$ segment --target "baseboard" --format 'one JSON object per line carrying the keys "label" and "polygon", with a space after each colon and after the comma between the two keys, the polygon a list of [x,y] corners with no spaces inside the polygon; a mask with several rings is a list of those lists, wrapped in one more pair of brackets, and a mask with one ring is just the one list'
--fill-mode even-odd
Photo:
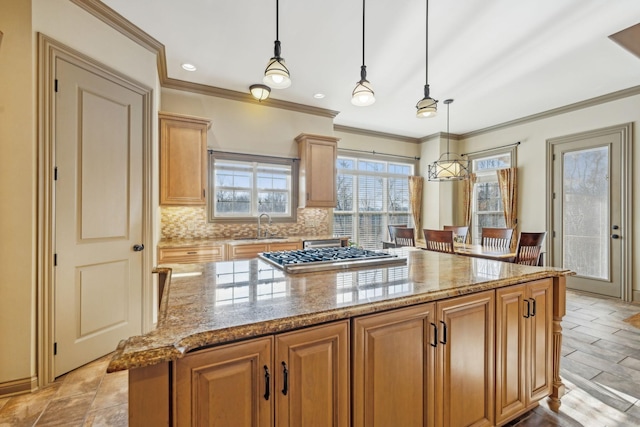
{"label": "baseboard", "polygon": [[640,303],[640,290],[633,290],[632,293],[632,302],[636,303]]}
{"label": "baseboard", "polygon": [[2,383],[0,383],[0,397],[7,397],[20,394],[28,393],[36,390],[37,386],[37,376],[33,376],[35,377],[21,379]]}

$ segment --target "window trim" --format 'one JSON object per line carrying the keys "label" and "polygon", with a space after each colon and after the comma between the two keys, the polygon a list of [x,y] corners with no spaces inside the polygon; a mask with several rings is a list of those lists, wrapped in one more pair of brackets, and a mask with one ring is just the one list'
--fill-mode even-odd
{"label": "window trim", "polygon": [[218,217],[214,216],[215,192],[215,171],[214,164],[216,159],[223,160],[231,160],[245,162],[254,162],[266,164],[281,165],[291,166],[291,195],[290,193],[291,206],[290,215],[284,216],[272,216],[272,223],[293,223],[297,222],[297,218],[299,187],[299,159],[260,155],[224,152],[208,150],[208,165],[207,172],[208,184],[207,207],[207,221],[210,223],[218,223],[237,224],[257,221],[258,215],[223,217]]}
{"label": "window trim", "polygon": [[[510,167],[517,167],[517,144],[509,148],[496,148],[482,151],[475,154],[472,153],[467,155],[467,159],[470,165],[470,172],[478,174],[473,168],[474,161],[481,159],[495,157],[506,154],[510,154]],[[475,200],[476,188],[475,190],[475,184],[472,190],[471,201],[472,205],[470,228],[472,243],[481,243],[478,241],[474,241],[474,234],[475,228],[474,219],[477,214],[474,209],[475,205]],[[497,169],[495,169],[490,172],[496,173]],[[476,183],[480,183],[482,182],[479,178]],[[490,213],[494,211],[485,211],[483,212]]]}

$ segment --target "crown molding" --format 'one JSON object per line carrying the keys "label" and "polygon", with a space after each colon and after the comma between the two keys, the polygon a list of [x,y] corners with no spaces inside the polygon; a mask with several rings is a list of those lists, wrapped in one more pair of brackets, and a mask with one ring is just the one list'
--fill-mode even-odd
{"label": "crown molding", "polygon": [[202,84],[188,82],[168,77],[167,64],[164,45],[105,4],[98,0],[70,0],[70,1],[146,49],[157,55],[157,62],[158,76],[161,87],[181,90],[229,99],[237,101],[258,104],[270,107],[289,110],[324,117],[333,118],[338,115],[339,111],[332,110],[274,99],[269,99],[259,102],[248,93],[240,92]]}
{"label": "crown molding", "polygon": [[594,106],[640,94],[640,85],[632,87],[589,99],[539,113],[527,116],[485,128],[460,135],[462,139],[466,139],[487,133],[540,120],[551,117],[572,112]]}
{"label": "crown molding", "polygon": [[379,137],[379,138],[395,140],[403,142],[415,143],[417,144],[421,142],[422,139],[405,136],[394,134],[375,131],[365,129],[339,125],[334,124],[334,131],[341,132],[350,133],[364,136],[368,136]]}

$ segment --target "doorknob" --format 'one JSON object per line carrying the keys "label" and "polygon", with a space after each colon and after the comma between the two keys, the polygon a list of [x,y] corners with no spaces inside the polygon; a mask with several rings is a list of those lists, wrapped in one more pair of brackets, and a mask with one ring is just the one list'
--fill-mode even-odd
{"label": "doorknob", "polygon": [[610,238],[617,239],[620,237],[618,234],[614,234],[610,236],[612,237]]}
{"label": "doorknob", "polygon": [[133,250],[137,252],[144,250],[144,244],[136,244],[133,246]]}

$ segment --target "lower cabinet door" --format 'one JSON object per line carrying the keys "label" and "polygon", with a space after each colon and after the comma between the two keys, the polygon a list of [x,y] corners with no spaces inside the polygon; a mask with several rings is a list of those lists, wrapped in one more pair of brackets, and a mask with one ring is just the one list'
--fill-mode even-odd
{"label": "lower cabinet door", "polygon": [[552,279],[544,279],[527,284],[528,296],[531,303],[531,311],[528,319],[528,336],[527,343],[529,347],[527,351],[528,361],[527,365],[528,371],[528,403],[539,400],[551,394],[552,386],[552,375],[553,337],[552,333],[553,321],[553,284]]}
{"label": "lower cabinet door", "polygon": [[177,360],[174,374],[175,388],[175,417],[178,426],[249,427],[265,427],[273,425],[273,398],[270,384],[272,376],[271,367],[271,358],[273,343],[272,336],[199,351]]}
{"label": "lower cabinet door", "polygon": [[355,318],[353,322],[353,413],[354,427],[388,427],[392,426],[413,427],[434,426],[435,379],[434,374],[435,349],[432,345],[435,338],[434,303],[428,303],[403,309]]}
{"label": "lower cabinet door", "polygon": [[276,425],[284,427],[348,427],[350,422],[349,347],[349,321],[346,320],[293,332],[280,334],[275,336],[276,356],[274,361],[275,379],[274,388],[276,411]]}
{"label": "lower cabinet door", "polygon": [[438,426],[454,427],[475,426],[493,426],[495,408],[494,399],[495,382],[494,369],[494,348],[495,292],[491,290],[438,302],[436,308],[439,327],[438,341],[439,341],[436,364],[437,379],[436,386],[436,422]]}

